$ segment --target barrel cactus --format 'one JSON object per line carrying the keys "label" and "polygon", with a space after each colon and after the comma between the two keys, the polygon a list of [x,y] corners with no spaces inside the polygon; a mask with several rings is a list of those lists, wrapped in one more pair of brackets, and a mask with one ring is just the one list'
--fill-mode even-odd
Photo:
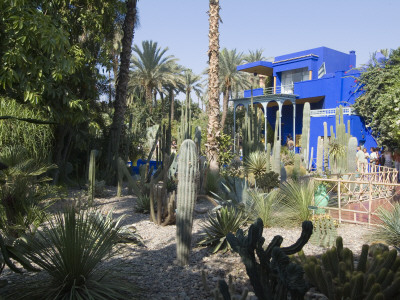
{"label": "barrel cactus", "polygon": [[178,264],[182,266],[187,265],[189,260],[189,255],[192,235],[193,215],[194,206],[196,198],[196,181],[198,174],[198,158],[195,143],[191,140],[188,139],[183,142],[180,149],[178,160],[178,171],[177,204],[176,222],[177,232],[177,256]]}

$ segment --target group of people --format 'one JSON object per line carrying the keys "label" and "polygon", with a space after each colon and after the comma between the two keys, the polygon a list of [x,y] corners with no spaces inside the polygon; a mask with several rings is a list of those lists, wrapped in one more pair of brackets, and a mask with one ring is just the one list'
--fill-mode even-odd
{"label": "group of people", "polygon": [[396,148],[393,153],[390,148],[386,148],[382,151],[377,147],[375,148],[371,146],[369,154],[366,148],[361,149],[360,145],[357,149],[356,158],[358,169],[358,171],[365,170],[363,171],[368,172],[368,163],[374,165],[378,165],[392,168],[394,167],[400,174],[400,149]]}

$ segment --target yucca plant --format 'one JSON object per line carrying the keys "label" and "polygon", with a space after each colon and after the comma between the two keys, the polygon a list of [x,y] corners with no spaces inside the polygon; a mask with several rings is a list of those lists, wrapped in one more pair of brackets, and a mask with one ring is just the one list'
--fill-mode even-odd
{"label": "yucca plant", "polygon": [[280,195],[277,189],[267,193],[257,190],[251,190],[248,192],[250,200],[252,200],[254,209],[253,210],[253,220],[259,218],[263,221],[264,227],[270,227],[272,226],[277,222],[275,213],[279,204]]}
{"label": "yucca plant", "polygon": [[68,208],[65,212],[56,214],[55,218],[48,221],[44,229],[31,236],[27,236],[19,245],[20,251],[31,261],[50,275],[51,279],[46,285],[40,284],[24,291],[23,297],[31,299],[39,298],[44,299],[126,299],[126,293],[130,290],[128,286],[108,272],[99,269],[100,262],[114,255],[113,244],[117,241],[121,226],[120,219],[114,220],[108,217],[103,217],[99,211],[83,211],[76,213],[74,208]]}
{"label": "yucca plant", "polygon": [[301,223],[302,221],[309,220],[312,214],[312,213],[309,207],[312,203],[314,191],[314,187],[312,183],[309,179],[305,180],[296,181],[290,179],[282,184],[280,190],[281,195],[285,213],[285,218],[296,223]]}
{"label": "yucca plant", "polygon": [[247,220],[245,213],[240,209],[233,206],[226,206],[215,212],[215,215],[209,215],[207,222],[203,225],[204,233],[202,234],[203,238],[198,244],[201,246],[212,246],[213,248],[212,253],[217,253],[215,252],[221,251],[225,252],[229,250],[230,246],[226,239],[226,235],[231,232],[231,233],[235,233]]}
{"label": "yucca plant", "polygon": [[269,159],[268,161],[267,153],[262,151],[254,151],[256,152],[251,152],[248,158],[246,159],[244,164],[246,173],[248,174],[252,173],[256,178],[265,173],[269,171]]}
{"label": "yucca plant", "polygon": [[378,240],[382,240],[391,245],[395,246],[400,251],[400,204],[395,202],[393,209],[388,210],[382,207],[378,209],[377,214],[382,223],[377,227],[374,230],[372,234],[373,238]]}

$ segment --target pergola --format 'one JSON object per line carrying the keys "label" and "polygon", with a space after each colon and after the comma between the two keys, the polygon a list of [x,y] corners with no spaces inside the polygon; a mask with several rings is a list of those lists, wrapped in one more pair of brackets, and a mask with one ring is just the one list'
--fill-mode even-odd
{"label": "pergola", "polygon": [[[267,145],[267,114],[268,104],[273,102],[277,103],[279,112],[279,133],[280,141],[282,138],[282,107],[286,101],[290,101],[291,105],[293,105],[293,140],[296,145],[295,123],[296,113],[296,98],[299,96],[292,94],[276,94],[276,81],[274,80],[273,94],[265,94],[253,97],[253,104],[261,104],[263,108],[264,114],[264,123],[265,137],[264,141],[266,151]],[[273,74],[272,69],[272,63],[260,61],[239,66],[237,68],[238,71],[242,71],[255,74],[254,75],[262,74],[260,75],[270,76]],[[251,98],[247,97],[245,98],[231,99],[234,105],[234,132],[236,133],[236,108],[241,105],[245,107],[247,111],[251,103]],[[234,145],[236,145],[236,141],[234,141]],[[235,135],[234,135],[236,140],[236,134]]]}

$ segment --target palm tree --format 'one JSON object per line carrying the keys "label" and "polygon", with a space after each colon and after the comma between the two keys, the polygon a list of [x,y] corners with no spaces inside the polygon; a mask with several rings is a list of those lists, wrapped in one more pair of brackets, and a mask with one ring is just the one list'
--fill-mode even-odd
{"label": "palm tree", "polygon": [[122,49],[120,57],[120,65],[116,90],[116,96],[114,106],[115,109],[112,124],[110,128],[109,149],[107,160],[108,166],[110,169],[110,179],[113,178],[117,168],[116,164],[119,153],[120,138],[125,115],[126,107],[127,90],[129,79],[129,69],[134,31],[137,15],[137,0],[130,0],[126,2],[127,11],[123,25],[123,30],[124,34],[121,42],[122,46]]}
{"label": "palm tree", "polygon": [[209,0],[209,48],[208,52],[209,60],[209,69],[208,73],[209,77],[208,86],[208,102],[209,100],[208,109],[207,143],[207,154],[211,172],[212,171],[219,171],[218,160],[218,148],[217,137],[220,133],[219,112],[220,111],[219,104],[219,22],[220,18],[219,13],[220,8],[219,4],[219,0]]}
{"label": "palm tree", "polygon": [[244,90],[248,83],[248,77],[246,73],[237,71],[236,67],[243,63],[243,53],[237,53],[236,49],[230,50],[224,49],[220,53],[219,61],[220,67],[219,73],[220,81],[220,88],[223,94],[223,109],[221,121],[221,129],[224,130],[225,123],[228,110],[228,103],[229,97],[232,93],[232,89],[240,90]]}
{"label": "palm tree", "polygon": [[269,61],[274,58],[271,57],[267,58],[266,58],[263,53],[264,50],[262,49],[256,49],[255,51],[249,50],[249,52],[248,54],[244,56],[244,61],[247,63],[259,61]]}
{"label": "palm tree", "polygon": [[141,85],[145,88],[146,101],[150,107],[150,112],[152,109],[152,97],[155,88],[161,90],[162,86],[167,84],[168,82],[173,84],[175,75],[174,70],[174,63],[178,60],[171,55],[165,55],[169,48],[159,49],[157,42],[149,41],[142,41],[142,50],[135,44],[133,50],[136,54],[132,59],[132,64],[134,68],[131,78],[133,84]]}

